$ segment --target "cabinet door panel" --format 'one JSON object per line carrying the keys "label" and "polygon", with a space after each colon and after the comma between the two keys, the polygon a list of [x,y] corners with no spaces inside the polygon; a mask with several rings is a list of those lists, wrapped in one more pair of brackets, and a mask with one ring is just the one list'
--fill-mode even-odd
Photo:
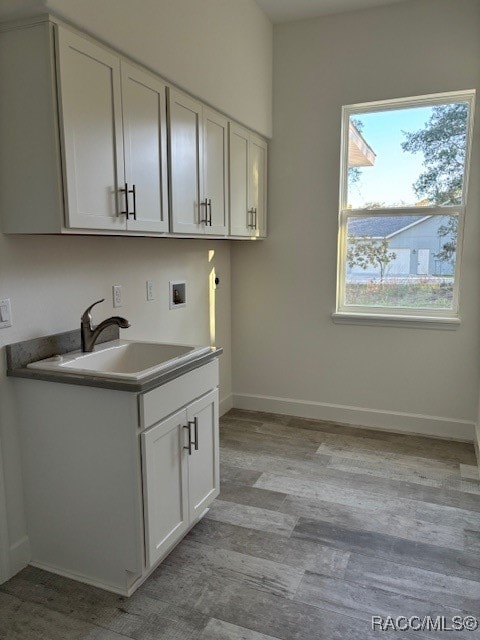
{"label": "cabinet door panel", "polygon": [[125,229],[125,216],[119,215],[119,185],[124,182],[122,122],[120,84],[120,60],[115,55],[85,39],[59,28],[57,33],[58,43],[58,59],[59,99],[66,180],[65,191],[67,226],[74,228],[109,229]]}
{"label": "cabinet door panel", "polygon": [[151,567],[166,554],[171,546],[181,537],[188,527],[189,522],[188,503],[188,482],[186,456],[188,452],[183,448],[186,443],[186,413],[184,409],[141,435],[143,462],[145,521],[147,556],[147,568]]}
{"label": "cabinet door panel", "polygon": [[240,236],[250,236],[248,212],[249,205],[248,200],[248,188],[249,164],[248,159],[249,137],[248,131],[230,122],[230,144],[229,155],[230,169],[230,182],[229,186],[230,194],[230,231],[231,235]]}
{"label": "cabinet door panel", "polygon": [[130,190],[135,186],[136,194],[136,204],[129,194],[129,211],[132,212],[135,203],[136,221],[131,214],[127,221],[127,229],[135,231],[164,232],[168,231],[168,216],[166,146],[166,108],[165,85],[155,78],[133,66],[122,61],[122,87],[126,181]]}
{"label": "cabinet door panel", "polygon": [[[201,125],[201,104],[179,92],[169,89],[169,125],[170,147],[170,191],[172,226],[172,231],[179,233],[203,233],[200,223],[200,159],[202,154]],[[206,211],[202,211],[203,217]]]}
{"label": "cabinet door panel", "polygon": [[254,211],[252,235],[258,237],[262,237],[266,235],[266,209],[267,187],[267,146],[265,142],[256,136],[250,135],[249,156],[249,168],[250,186],[249,190],[250,196],[250,206]]}
{"label": "cabinet door panel", "polygon": [[219,443],[218,410],[218,391],[216,390],[187,407],[187,417],[190,424],[196,420],[198,432],[198,450],[192,448],[192,454],[188,456],[189,500],[190,522],[195,521],[209,505],[219,493]]}
{"label": "cabinet door panel", "polygon": [[208,213],[211,218],[211,224],[205,225],[205,233],[210,234],[223,235],[227,233],[228,203],[228,120],[219,114],[204,107],[204,129],[204,182],[203,197],[211,201]]}

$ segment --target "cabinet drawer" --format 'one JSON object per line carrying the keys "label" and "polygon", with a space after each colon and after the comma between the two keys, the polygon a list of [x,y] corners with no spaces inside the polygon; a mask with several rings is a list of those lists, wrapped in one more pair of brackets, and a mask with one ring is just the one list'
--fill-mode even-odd
{"label": "cabinet drawer", "polygon": [[218,359],[207,364],[144,394],[139,397],[140,407],[140,427],[143,429],[147,428],[181,408],[219,385]]}

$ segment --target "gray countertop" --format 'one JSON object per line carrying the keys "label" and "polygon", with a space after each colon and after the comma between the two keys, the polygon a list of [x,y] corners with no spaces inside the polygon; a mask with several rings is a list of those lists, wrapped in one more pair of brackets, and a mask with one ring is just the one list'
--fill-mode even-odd
{"label": "gray countertop", "polygon": [[[11,377],[46,381],[64,384],[77,385],[132,392],[136,393],[149,391],[170,381],[213,360],[223,353],[223,349],[219,347],[212,347],[208,353],[202,353],[197,357],[153,374],[140,380],[128,380],[82,373],[49,371],[37,369],[27,368],[27,364],[58,354],[67,353],[78,348],[80,330],[38,338],[6,346],[7,362],[7,375]],[[118,327],[116,335],[109,334],[106,340],[113,340],[118,338]]]}

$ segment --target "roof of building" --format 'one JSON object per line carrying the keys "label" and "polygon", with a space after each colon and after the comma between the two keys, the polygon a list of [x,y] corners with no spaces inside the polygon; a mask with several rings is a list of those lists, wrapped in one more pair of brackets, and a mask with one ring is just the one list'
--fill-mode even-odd
{"label": "roof of building", "polygon": [[428,218],[428,216],[421,216],[410,215],[406,216],[381,216],[353,217],[348,220],[348,233],[355,236],[380,237],[380,238],[392,236],[410,226]]}
{"label": "roof of building", "polygon": [[374,166],[376,159],[376,155],[352,120],[350,120],[349,125],[348,154],[348,166],[353,167]]}

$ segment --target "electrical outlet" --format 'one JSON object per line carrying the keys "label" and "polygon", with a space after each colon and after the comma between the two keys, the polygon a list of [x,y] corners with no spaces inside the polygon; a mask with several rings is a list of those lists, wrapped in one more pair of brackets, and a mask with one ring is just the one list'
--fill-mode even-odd
{"label": "electrical outlet", "polygon": [[10,299],[4,299],[0,301],[0,328],[4,328],[11,327],[12,323],[11,304]]}
{"label": "electrical outlet", "polygon": [[151,301],[155,300],[155,289],[154,282],[151,280],[147,280],[146,283],[146,293],[147,301]]}
{"label": "electrical outlet", "polygon": [[113,307],[116,308],[121,307],[123,303],[122,289],[122,285],[113,285],[112,288],[113,303]]}

